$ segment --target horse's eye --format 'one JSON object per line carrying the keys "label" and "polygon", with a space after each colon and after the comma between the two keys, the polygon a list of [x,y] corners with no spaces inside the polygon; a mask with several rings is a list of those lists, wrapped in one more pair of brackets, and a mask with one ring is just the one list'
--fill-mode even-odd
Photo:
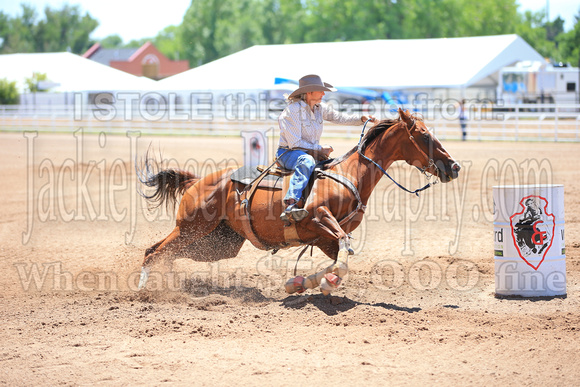
{"label": "horse's eye", "polygon": [[431,140],[431,137],[427,134],[423,134],[422,139],[423,137],[423,141],[427,144],[429,144]]}

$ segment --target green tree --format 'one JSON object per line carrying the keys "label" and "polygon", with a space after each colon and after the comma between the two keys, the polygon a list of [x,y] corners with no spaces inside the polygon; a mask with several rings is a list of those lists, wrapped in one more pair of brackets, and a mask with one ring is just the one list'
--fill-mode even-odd
{"label": "green tree", "polygon": [[260,20],[254,16],[261,10],[262,4],[256,0],[193,0],[184,17],[180,30],[180,37],[183,47],[184,57],[189,60],[192,65],[199,65],[217,59],[253,45],[266,43],[262,33]]}
{"label": "green tree", "polygon": [[27,91],[32,92],[44,92],[47,91],[43,89],[39,89],[38,84],[42,81],[46,81],[48,76],[44,73],[34,72],[32,76],[33,77],[25,78],[25,83],[27,87]]}
{"label": "green tree", "polygon": [[10,20],[9,16],[0,11],[0,52],[3,52],[4,48],[7,43],[7,42],[6,38],[9,32],[10,28]]}
{"label": "green tree", "polygon": [[120,48],[123,47],[123,41],[121,37],[117,34],[113,34],[106,37],[100,40],[99,43],[103,48],[108,49]]}
{"label": "green tree", "polygon": [[434,38],[451,36],[455,36],[455,31],[447,31],[447,26],[453,24],[457,29],[461,26],[457,23],[443,23],[440,21],[448,19],[454,15],[453,9],[457,6],[457,1],[451,0],[416,0],[405,2],[402,12],[402,23],[401,28],[405,31],[402,38]]}
{"label": "green tree", "polygon": [[535,12],[527,11],[522,15],[520,17],[520,22],[516,27],[515,32],[519,35],[529,44],[533,47],[543,56],[547,58],[552,57],[555,53],[555,44],[547,39],[547,32],[544,26],[545,13],[543,11]]}
{"label": "green tree", "polygon": [[64,5],[61,9],[53,9],[47,6],[44,10],[44,17],[39,20],[37,13],[30,5],[21,4],[22,15],[12,18],[0,17],[0,31],[3,30],[4,41],[1,47],[1,53],[28,52],[42,52],[69,51],[80,54],[90,47],[93,43],[90,38],[90,34],[96,29],[99,23],[87,13],[82,14],[79,6]]}
{"label": "green tree", "polygon": [[36,22],[37,16],[36,12],[32,6],[24,4],[21,4],[22,15],[15,18],[6,17],[5,24],[6,28],[3,34],[4,41],[3,41],[1,53],[34,52],[34,34],[36,30]]}
{"label": "green tree", "polygon": [[305,42],[305,33],[304,22],[307,16],[307,13],[302,0],[263,0],[259,5],[259,9],[257,10],[262,17],[260,18],[262,34],[265,44],[275,44],[296,43]]}
{"label": "green tree", "polygon": [[206,1],[196,0],[192,0],[191,6],[187,10],[182,23],[181,34],[181,40],[185,47],[184,52],[186,58],[190,60],[190,64],[195,66],[218,58],[225,53],[219,53],[216,44],[218,44],[217,39],[221,37],[221,25],[231,21],[228,16],[230,0],[210,0]]}
{"label": "green tree", "polygon": [[575,25],[570,31],[559,34],[556,38],[558,43],[559,61],[572,64],[573,66],[580,67],[580,8],[575,18]]}
{"label": "green tree", "polygon": [[139,48],[149,41],[153,40],[150,38],[141,38],[139,39],[134,39],[123,45],[124,48]]}
{"label": "green tree", "polygon": [[180,27],[171,25],[167,27],[157,34],[157,35],[153,40],[153,44],[167,57],[172,60],[176,60],[183,59],[184,57],[183,45],[181,41]]}
{"label": "green tree", "polygon": [[218,52],[225,52],[227,55],[258,44],[266,44],[263,34],[261,22],[256,22],[256,17],[262,9],[260,2],[255,0],[238,0],[233,2],[228,12],[230,19],[230,23],[220,23],[220,27],[219,31],[221,34],[216,45]]}
{"label": "green tree", "polygon": [[45,19],[40,21],[37,26],[37,32],[35,37],[36,51],[41,52],[70,51],[74,53],[80,54],[86,51],[93,43],[88,36],[98,27],[98,22],[87,13],[83,16],[79,6],[71,6],[66,4],[59,10],[48,7],[45,8]]}
{"label": "green tree", "polygon": [[14,81],[11,82],[4,78],[0,79],[0,105],[15,104],[19,104],[19,95],[18,91],[16,87],[16,82]]}
{"label": "green tree", "polygon": [[551,41],[555,41],[557,36],[560,34],[564,33],[564,24],[565,22],[559,15],[555,20],[551,22],[549,21],[544,24],[544,28],[546,29],[546,36],[547,40]]}
{"label": "green tree", "polygon": [[404,0],[396,3],[390,2],[379,2],[372,0],[362,0],[358,2],[351,1],[331,0],[320,1],[308,0],[306,6],[305,17],[301,27],[305,30],[305,41],[311,42],[332,41],[343,41],[362,40],[391,37],[396,38],[405,37],[402,26],[404,19],[402,10],[406,9]]}

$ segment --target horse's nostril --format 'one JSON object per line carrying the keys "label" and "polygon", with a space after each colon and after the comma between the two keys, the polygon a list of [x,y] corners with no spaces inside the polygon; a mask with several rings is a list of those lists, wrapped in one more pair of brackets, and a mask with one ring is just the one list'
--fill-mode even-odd
{"label": "horse's nostril", "polygon": [[461,168],[459,164],[456,162],[454,162],[451,167],[454,172],[459,172]]}

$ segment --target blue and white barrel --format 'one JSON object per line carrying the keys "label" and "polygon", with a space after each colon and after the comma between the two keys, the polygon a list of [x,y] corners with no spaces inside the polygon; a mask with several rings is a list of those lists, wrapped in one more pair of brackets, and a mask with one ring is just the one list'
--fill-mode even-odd
{"label": "blue and white barrel", "polygon": [[566,263],[564,231],[565,227],[564,212],[564,185],[505,185],[493,187],[494,217],[495,294],[500,296],[513,295],[527,297],[566,295]]}

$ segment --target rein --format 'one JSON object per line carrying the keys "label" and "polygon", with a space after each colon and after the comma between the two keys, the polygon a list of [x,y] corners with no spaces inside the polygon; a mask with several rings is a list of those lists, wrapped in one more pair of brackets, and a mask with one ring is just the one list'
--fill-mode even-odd
{"label": "rein", "polygon": [[[357,147],[357,151],[363,158],[372,163],[379,168],[379,170],[401,189],[409,193],[419,196],[419,192],[423,191],[437,183],[437,181],[432,182],[428,182],[424,187],[412,191],[408,189],[400,184],[394,179],[376,162],[370,158],[365,155],[362,151],[361,146],[364,135],[365,130],[367,123],[372,120],[369,118],[364,124],[362,129],[360,138]],[[413,136],[410,134],[410,139],[414,144],[417,149],[425,156],[428,161],[428,165],[422,169],[418,168],[423,174],[427,176],[426,170],[434,164],[433,159],[429,158],[418,146],[415,141]]]}

